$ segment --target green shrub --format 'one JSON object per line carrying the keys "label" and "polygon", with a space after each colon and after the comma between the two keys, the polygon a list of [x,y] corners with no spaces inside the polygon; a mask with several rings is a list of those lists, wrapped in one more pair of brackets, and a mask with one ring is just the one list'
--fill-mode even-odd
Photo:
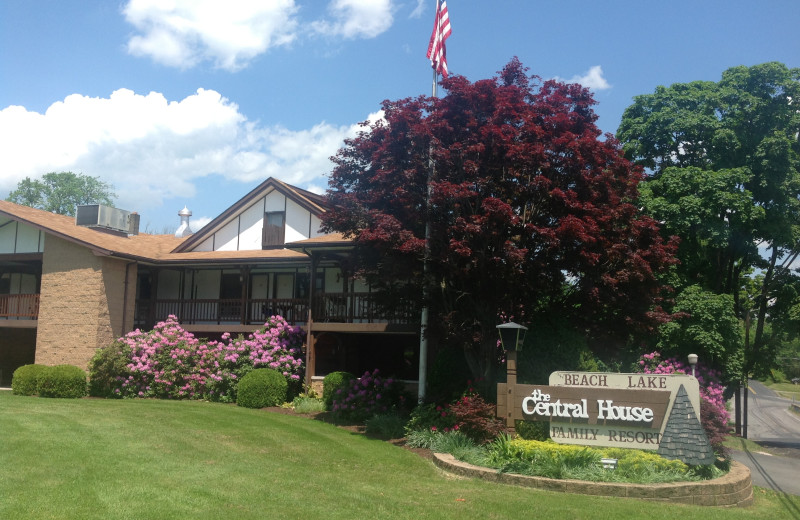
{"label": "green shrub", "polygon": [[292,407],[296,413],[307,414],[321,412],[325,410],[325,407],[322,399],[302,394],[292,399]]}
{"label": "green shrub", "polygon": [[394,413],[388,413],[375,415],[368,419],[365,424],[365,432],[370,435],[385,439],[397,439],[403,437],[405,432],[404,427],[406,422],[404,418]]}
{"label": "green shrub", "polygon": [[22,366],[16,369],[12,376],[12,390],[15,395],[34,395],[38,393],[38,381],[43,371],[47,370],[49,367],[37,364],[31,364]]}
{"label": "green shrub", "polygon": [[89,363],[89,395],[97,397],[122,397],[119,391],[120,381],[126,379],[130,374],[129,367],[131,351],[130,346],[118,341],[106,347],[98,349]]}
{"label": "green shrub", "polygon": [[784,373],[784,372],[779,369],[773,368],[769,368],[769,374],[767,380],[776,383],[783,383],[788,382],[788,379]]}
{"label": "green shrub", "polygon": [[431,449],[435,442],[439,432],[431,430],[423,430],[414,430],[406,432],[406,446],[413,448],[420,448]]}
{"label": "green shrub", "polygon": [[[566,478],[597,481],[618,481],[647,483],[698,480],[703,476],[689,471],[689,467],[681,461],[665,459],[654,452],[632,449],[593,447],[516,439],[511,440],[504,438],[489,445],[490,453],[488,458],[494,466],[505,472],[542,476],[550,478]],[[617,459],[616,470],[603,470],[600,458],[610,458]]]}
{"label": "green shrub", "polygon": [[47,367],[41,374],[38,380],[38,392],[41,397],[66,398],[77,398],[84,397],[87,392],[87,377],[85,372],[81,368],[71,365],[56,365],[58,366]]}
{"label": "green shrub", "polygon": [[280,405],[286,402],[288,385],[286,379],[279,371],[263,368],[253,370],[246,374],[239,382],[237,386],[237,405],[249,408],[261,408]]}
{"label": "green shrub", "polygon": [[523,439],[528,440],[546,441],[546,440],[550,439],[550,425],[549,421],[526,421],[518,420],[515,424],[515,429],[518,436]]}
{"label": "green shrub", "polygon": [[489,442],[505,430],[505,422],[496,417],[495,404],[487,402],[470,388],[469,392],[447,405],[423,404],[416,407],[412,412],[406,427],[406,432],[410,433],[417,430],[431,430],[446,433],[453,431],[457,431],[469,437],[478,444]]}
{"label": "green shrub", "polygon": [[323,380],[323,401],[327,410],[332,410],[333,400],[338,390],[342,389],[342,391],[348,387],[350,382],[356,377],[352,374],[344,371],[337,371],[326,375]]}
{"label": "green shrub", "polygon": [[337,389],[332,400],[332,409],[335,419],[362,424],[369,418],[375,415],[393,412],[402,412],[409,401],[404,392],[402,382],[380,376],[378,370],[364,372],[360,378],[349,381],[346,387]]}

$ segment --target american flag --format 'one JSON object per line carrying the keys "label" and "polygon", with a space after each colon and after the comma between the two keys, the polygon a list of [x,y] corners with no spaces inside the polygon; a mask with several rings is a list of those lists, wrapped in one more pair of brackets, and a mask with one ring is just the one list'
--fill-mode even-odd
{"label": "american flag", "polygon": [[437,4],[435,22],[427,53],[427,58],[431,59],[431,64],[435,72],[446,78],[448,75],[445,41],[451,34],[451,27],[447,8],[446,4],[446,0],[440,2],[437,0]]}

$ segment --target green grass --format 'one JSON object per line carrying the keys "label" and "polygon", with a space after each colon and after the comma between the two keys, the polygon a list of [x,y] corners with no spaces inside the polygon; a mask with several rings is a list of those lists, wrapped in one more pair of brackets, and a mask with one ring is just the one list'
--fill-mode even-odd
{"label": "green grass", "polygon": [[355,434],[320,421],[221,404],[149,400],[51,399],[16,396],[0,391],[0,519],[184,519],[313,518],[328,519],[378,518],[385,519],[516,518],[647,518],[762,519],[785,518],[800,511],[800,501],[758,489],[754,508],[728,510],[648,503],[642,501],[560,494],[451,477],[436,469],[429,461],[394,445]]}
{"label": "green grass", "polygon": [[729,435],[724,442],[724,445],[728,448],[746,452],[760,453],[765,453],[772,454],[769,448],[764,447],[748,439],[731,435]]}
{"label": "green grass", "polygon": [[773,390],[782,397],[790,399],[794,398],[795,401],[800,401],[800,385],[796,385],[791,383],[771,383],[769,384],[765,383],[769,388]]}

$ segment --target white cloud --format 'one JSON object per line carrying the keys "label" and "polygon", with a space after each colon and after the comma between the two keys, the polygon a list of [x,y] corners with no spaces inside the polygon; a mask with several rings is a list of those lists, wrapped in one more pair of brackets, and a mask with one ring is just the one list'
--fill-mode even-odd
{"label": "white cloud", "polygon": [[316,32],[328,36],[342,37],[346,39],[365,38],[373,38],[389,29],[393,23],[392,6],[391,0],[332,0],[327,8],[332,20],[321,20],[313,22],[310,27]]}
{"label": "white cloud", "polygon": [[294,0],[246,1],[222,2],[218,0],[130,0],[123,10],[124,17],[140,32],[129,39],[128,46],[129,53],[140,56],[149,56],[157,62],[171,67],[190,68],[205,60],[213,61],[216,67],[232,71],[245,67],[251,59],[273,47],[290,44],[296,37],[298,22],[296,18],[297,9]]}
{"label": "white cloud", "polygon": [[[278,126],[264,127],[247,119],[236,105],[213,90],[200,90],[180,101],[169,101],[160,93],[138,94],[126,89],[119,89],[106,98],[93,98],[75,94],[53,104],[42,114],[14,105],[0,111],[0,142],[5,146],[0,158],[0,197],[4,198],[25,177],[37,178],[50,171],[72,171],[101,178],[115,186],[118,207],[141,210],[159,208],[164,200],[176,197],[191,198],[196,194],[196,184],[205,176],[218,174],[229,180],[247,183],[259,182],[271,175],[301,187],[325,185],[324,176],[333,169],[329,159],[342,145],[345,138],[355,136],[361,128],[357,125],[336,126],[322,122],[309,129],[294,131]],[[381,116],[373,113],[371,120]]]}
{"label": "white cloud", "polygon": [[[273,48],[291,44],[303,34],[315,34],[342,39],[373,38],[388,30],[393,22],[393,0],[330,0],[324,16],[312,22],[305,22],[300,19],[301,14],[314,16],[314,9],[299,9],[294,0],[244,0],[224,2],[216,0],[129,0],[122,11],[126,19],[136,30],[127,43],[128,52],[137,56],[146,56],[163,65],[185,69],[191,68],[203,62],[212,62],[215,67],[234,72],[246,67],[251,60]],[[411,16],[418,16],[423,0],[419,0]]]}
{"label": "white cloud", "polygon": [[409,16],[409,18],[420,18],[425,11],[425,5],[428,0],[417,0],[417,4]]}
{"label": "white cloud", "polygon": [[584,75],[580,76],[577,75],[567,80],[557,77],[554,79],[568,83],[578,83],[585,87],[596,91],[601,90],[609,89],[612,87],[603,76],[603,71],[601,66],[597,65],[590,68]]}

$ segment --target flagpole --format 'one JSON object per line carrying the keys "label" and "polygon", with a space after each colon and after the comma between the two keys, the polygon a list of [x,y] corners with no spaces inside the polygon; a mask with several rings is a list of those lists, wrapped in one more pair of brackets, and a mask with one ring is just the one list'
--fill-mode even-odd
{"label": "flagpole", "polygon": [[[426,183],[425,233],[423,264],[423,285],[422,289],[423,299],[423,307],[421,311],[420,338],[420,348],[418,382],[418,403],[424,402],[426,393],[428,344],[427,331],[429,320],[429,273],[430,269],[429,264],[431,231],[430,220],[430,202],[432,191],[431,183],[435,170],[435,163],[431,154],[431,149],[429,146],[429,168]],[[435,68],[433,68],[432,97],[437,98],[437,83],[438,75]]]}
{"label": "flagpole", "polygon": [[[432,181],[435,176],[435,162],[432,155],[432,141],[429,147],[429,167],[426,181],[425,220],[425,233],[423,263],[423,281],[422,285],[423,297],[423,305],[420,320],[420,344],[418,386],[418,399],[420,403],[424,402],[427,380],[427,369],[428,347],[427,331],[429,320],[430,282],[430,262]],[[451,35],[451,29],[445,1],[437,0],[434,27],[429,44],[427,56],[431,61],[433,73],[432,90],[432,98],[437,98],[437,85],[438,75],[440,71],[446,79],[448,75],[446,61],[445,40]]]}

